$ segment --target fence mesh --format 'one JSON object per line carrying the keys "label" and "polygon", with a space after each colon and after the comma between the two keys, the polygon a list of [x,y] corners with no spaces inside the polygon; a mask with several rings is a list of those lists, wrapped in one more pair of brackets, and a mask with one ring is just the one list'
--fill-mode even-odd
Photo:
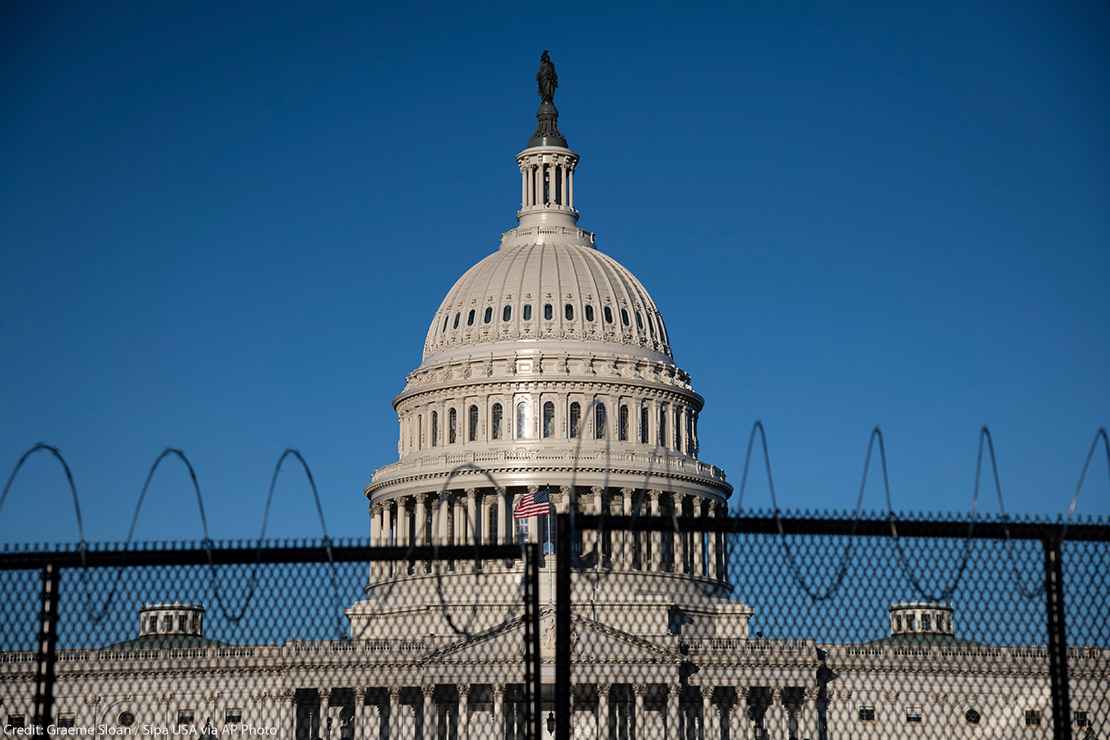
{"label": "fence mesh", "polygon": [[[1067,736],[1054,725],[1043,542],[1036,539],[980,535],[965,522],[942,522],[931,537],[897,537],[854,534],[855,522],[822,520],[814,532],[779,534],[775,517],[766,517],[758,531],[745,531],[740,520],[720,520],[712,533],[668,519],[582,518],[565,547],[579,559],[569,573],[569,737],[705,740],[804,738],[976,737],[1013,738]],[[1071,713],[1062,721],[1073,738],[1107,737],[1110,732],[1110,631],[1108,625],[1110,547],[1104,528],[1101,541],[1065,542],[1063,554]]]}
{"label": "fence mesh", "polygon": [[[271,736],[311,740],[318,738],[524,738],[534,720],[531,654],[535,651],[535,621],[528,598],[535,586],[534,552],[523,548],[456,547],[376,561],[366,546],[218,549],[217,564],[208,564],[209,548],[177,545],[174,549],[88,552],[82,568],[80,553],[64,553],[59,582],[50,721],[35,701],[43,692],[39,633],[43,580],[39,569],[0,570],[4,593],[0,631],[0,706],[6,726],[109,735]],[[7,553],[9,566],[29,557]]]}

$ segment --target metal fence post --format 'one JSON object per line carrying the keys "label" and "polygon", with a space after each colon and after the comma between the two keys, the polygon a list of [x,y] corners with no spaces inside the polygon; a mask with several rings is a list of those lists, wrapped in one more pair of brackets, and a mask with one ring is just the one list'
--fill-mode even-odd
{"label": "metal fence post", "polygon": [[555,616],[556,629],[555,658],[555,740],[570,740],[571,734],[571,579],[571,522],[569,514],[559,514],[557,529]]}
{"label": "metal fence post", "polygon": [[1053,527],[1042,539],[1044,554],[1044,568],[1049,664],[1053,726],[1053,735],[1056,740],[1072,740],[1071,724],[1070,695],[1064,600],[1064,588],[1062,568],[1062,530]]}
{"label": "metal fence post", "polygon": [[40,608],[40,622],[36,663],[36,682],[33,726],[41,729],[43,735],[47,732],[46,728],[53,724],[53,714],[59,589],[60,571],[54,563],[49,562],[41,569],[42,585]]}

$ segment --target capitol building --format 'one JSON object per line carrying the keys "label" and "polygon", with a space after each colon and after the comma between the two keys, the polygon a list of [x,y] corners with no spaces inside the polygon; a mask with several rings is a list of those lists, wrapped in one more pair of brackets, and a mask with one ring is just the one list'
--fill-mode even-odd
{"label": "capitol building", "polygon": [[[453,283],[430,318],[419,361],[393,402],[398,424],[397,460],[375,471],[365,488],[374,545],[551,543],[555,517],[514,517],[520,501],[547,499],[550,512],[724,517],[733,490],[722,469],[700,457],[699,420],[706,402],[677,361],[662,310],[642,282],[581,225],[576,183],[581,159],[561,131],[554,101],[557,77],[545,52],[537,79],[540,97],[536,129],[514,159],[520,194],[515,227]],[[781,640],[753,634],[752,620],[762,605],[736,589],[734,572],[742,558],[720,534],[601,531],[577,532],[573,609],[573,738],[594,740],[736,740],[740,738],[1050,738],[1048,659],[1043,646],[996,646],[960,638],[960,616],[953,604],[912,600],[858,605],[888,628],[854,643],[832,643],[819,634]],[[61,652],[54,717],[67,726],[139,727],[145,724],[206,728],[212,736],[240,725],[275,728],[278,737],[392,740],[523,740],[525,722],[519,561],[486,561],[479,568],[459,562],[372,563],[361,599],[344,606],[349,639],[242,644],[206,638],[204,580],[188,603],[148,602],[135,617],[135,633],[129,641]],[[1073,647],[1070,658],[1075,736],[1110,738],[1110,650]],[[0,710],[11,727],[30,720],[35,663],[9,652],[0,657]],[[544,697],[554,682],[553,554],[546,547],[540,589]]]}

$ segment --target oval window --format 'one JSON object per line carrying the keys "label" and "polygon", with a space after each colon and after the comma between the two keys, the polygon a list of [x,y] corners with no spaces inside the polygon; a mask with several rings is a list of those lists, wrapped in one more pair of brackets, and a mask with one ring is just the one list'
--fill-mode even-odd
{"label": "oval window", "polygon": [[637,311],[635,315],[637,328],[641,333],[645,330],[644,329],[641,312]]}
{"label": "oval window", "polygon": [[603,312],[605,323],[609,324],[613,323],[613,316],[611,308],[608,306],[603,307]]}
{"label": "oval window", "polygon": [[119,725],[123,727],[130,727],[134,725],[136,719],[134,713],[127,711],[119,713],[117,720]]}
{"label": "oval window", "polygon": [[511,317],[511,306],[506,304],[503,308],[502,317],[502,321],[506,322],[510,321]]}
{"label": "oval window", "polygon": [[565,319],[569,321],[574,319],[574,314],[573,305],[568,302],[565,306]]}
{"label": "oval window", "polygon": [[467,326],[472,326],[474,322],[475,316],[475,310],[471,309],[468,314],[467,321]]}
{"label": "oval window", "polygon": [[526,304],[523,308],[523,319],[530,322],[532,313],[532,307],[530,304]]}
{"label": "oval window", "polygon": [[483,322],[486,324],[490,323],[492,319],[492,307],[487,307],[484,313]]}
{"label": "oval window", "polygon": [[551,304],[544,304],[544,319],[550,321],[553,317],[553,308]]}
{"label": "oval window", "polygon": [[588,304],[585,307],[585,320],[592,322],[594,321],[594,310],[592,305]]}
{"label": "oval window", "polygon": [[629,325],[629,316],[627,310],[622,308],[621,311],[622,324],[626,327],[630,326]]}
{"label": "oval window", "polygon": [[455,315],[453,323],[453,329],[457,329],[459,325],[460,315],[458,312]]}
{"label": "oval window", "polygon": [[449,319],[449,315],[446,315],[444,319],[443,325],[441,331],[446,331],[448,324]]}

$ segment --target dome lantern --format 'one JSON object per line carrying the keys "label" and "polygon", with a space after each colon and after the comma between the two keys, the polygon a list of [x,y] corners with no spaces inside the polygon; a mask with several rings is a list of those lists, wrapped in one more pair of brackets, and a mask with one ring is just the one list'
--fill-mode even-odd
{"label": "dome lantern", "polygon": [[574,206],[574,172],[579,159],[578,154],[568,148],[566,139],[558,130],[558,111],[554,104],[554,94],[559,80],[547,50],[541,56],[540,67],[536,77],[540,104],[536,114],[537,126],[527,145],[516,157],[521,175],[521,206],[517,216],[523,226],[547,224],[574,226],[579,215]]}

